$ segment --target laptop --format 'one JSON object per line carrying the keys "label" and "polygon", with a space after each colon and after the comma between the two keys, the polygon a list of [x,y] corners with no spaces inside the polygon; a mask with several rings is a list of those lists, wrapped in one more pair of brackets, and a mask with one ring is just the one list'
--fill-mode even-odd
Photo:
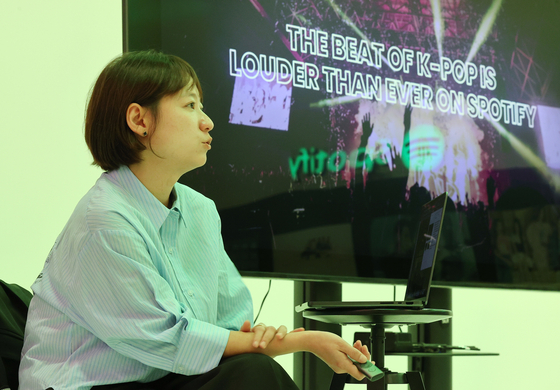
{"label": "laptop", "polygon": [[308,309],[320,310],[325,309],[361,308],[366,309],[396,308],[405,309],[423,309],[427,303],[432,280],[436,256],[448,197],[447,193],[444,193],[422,206],[418,233],[410,270],[404,301],[357,301],[353,302],[317,301],[306,302],[296,307],[296,312],[301,312]]}

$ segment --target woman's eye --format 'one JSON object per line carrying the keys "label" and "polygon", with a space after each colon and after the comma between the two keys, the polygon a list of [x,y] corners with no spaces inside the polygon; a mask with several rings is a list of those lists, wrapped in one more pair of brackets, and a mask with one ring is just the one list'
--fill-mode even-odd
{"label": "woman's eye", "polygon": [[191,102],[193,103],[190,103],[186,106],[191,108],[194,109],[195,107],[195,102]]}

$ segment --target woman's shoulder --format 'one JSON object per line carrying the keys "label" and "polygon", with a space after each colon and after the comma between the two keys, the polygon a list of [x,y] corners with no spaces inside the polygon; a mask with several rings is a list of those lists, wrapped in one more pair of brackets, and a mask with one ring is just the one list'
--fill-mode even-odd
{"label": "woman's shoulder", "polygon": [[122,229],[127,227],[141,213],[138,205],[134,197],[116,183],[110,180],[104,175],[96,182],[96,183],[80,201],[74,211],[75,217],[84,220],[89,230],[112,229]]}

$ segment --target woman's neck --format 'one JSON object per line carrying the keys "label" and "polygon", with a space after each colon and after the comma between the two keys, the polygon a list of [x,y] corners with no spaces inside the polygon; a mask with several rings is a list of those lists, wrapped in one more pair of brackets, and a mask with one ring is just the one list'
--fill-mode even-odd
{"label": "woman's neck", "polygon": [[168,208],[172,206],[174,200],[172,194],[173,188],[179,177],[174,177],[177,175],[171,175],[170,173],[160,169],[154,169],[153,165],[149,166],[149,167],[141,162],[129,166],[130,169],[139,180],[162,204]]}

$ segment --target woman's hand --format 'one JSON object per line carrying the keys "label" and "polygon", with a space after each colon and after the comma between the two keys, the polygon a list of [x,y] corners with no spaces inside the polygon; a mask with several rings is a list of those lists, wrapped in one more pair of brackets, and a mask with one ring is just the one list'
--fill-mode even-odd
{"label": "woman's hand", "polygon": [[[277,329],[272,326],[267,326],[262,323],[257,324],[252,329],[251,326],[250,321],[246,320],[240,329],[241,332],[254,332],[254,337],[252,347],[265,349],[271,341],[276,337],[278,340],[282,340],[288,332],[286,327],[282,325]],[[297,328],[289,333],[300,332],[304,330],[304,328]]]}
{"label": "woman's hand", "polygon": [[309,335],[306,339],[307,350],[313,353],[322,360],[337,374],[347,373],[359,381],[365,378],[365,375],[361,373],[349,358],[349,357],[361,363],[364,363],[371,358],[367,346],[362,345],[361,341],[356,341],[353,347],[335,334],[327,332],[318,332],[308,331]]}

